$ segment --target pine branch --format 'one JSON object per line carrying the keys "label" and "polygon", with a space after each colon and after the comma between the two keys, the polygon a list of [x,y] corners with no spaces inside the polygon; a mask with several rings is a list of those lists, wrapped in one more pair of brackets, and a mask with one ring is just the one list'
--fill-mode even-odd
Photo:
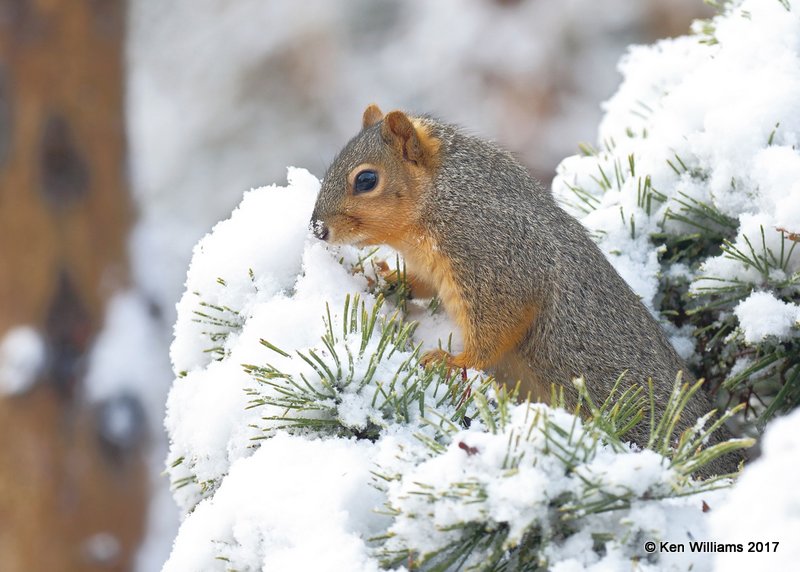
{"label": "pine branch", "polygon": [[[646,403],[654,400],[652,388],[631,387],[619,393],[624,376],[619,376],[609,397],[600,405],[593,403],[581,379],[575,380],[581,399],[569,423],[545,406],[530,404],[515,405],[505,396],[493,401],[480,394],[474,401],[485,432],[504,443],[507,452],[488,481],[484,470],[467,471],[456,481],[432,483],[419,482],[412,470],[411,475],[396,475],[389,480],[404,493],[391,496],[386,512],[405,524],[376,539],[384,567],[403,564],[414,570],[507,570],[510,561],[516,570],[537,570],[547,567],[547,546],[589,526],[586,520],[600,514],[619,513],[621,519],[634,503],[655,503],[664,499],[697,494],[730,485],[729,474],[697,482],[689,476],[718,457],[751,445],[753,440],[733,440],[706,447],[703,443],[742,407],[710,423],[713,412],[682,433],[677,441],[672,438],[677,422],[700,383],[689,386],[678,377],[663,416],[657,419],[651,404],[650,445],[665,456],[665,476],[640,493],[623,486],[607,484],[604,472],[595,470],[593,462],[601,447],[610,447],[619,455],[637,455],[619,440],[626,431],[643,420]],[[561,468],[554,473],[570,480],[563,493],[549,500],[552,510],[530,510],[536,517],[511,535],[516,523],[492,518],[492,491],[503,486],[493,481],[516,477],[521,470],[531,471],[538,464],[549,468],[554,460]],[[459,425],[448,422],[432,425],[443,433],[439,438],[423,437],[422,442],[430,456],[421,463],[432,463],[441,455],[482,455],[481,449],[466,444],[470,438]],[[403,532],[415,528],[413,521],[425,527],[438,543],[436,548],[422,553]],[[429,529],[435,514],[451,514],[451,504],[474,507],[472,517]],[[625,542],[615,529],[592,531],[604,538]],[[583,422],[578,414],[585,410]]]}
{"label": "pine branch", "polygon": [[[262,344],[283,359],[284,366],[245,364],[244,369],[258,385],[247,390],[251,398],[249,408],[266,407],[271,413],[263,416],[262,438],[269,437],[279,428],[369,439],[376,439],[384,427],[391,423],[411,423],[422,418],[429,408],[449,412],[449,422],[463,424],[475,407],[474,403],[490,389],[491,378],[462,381],[458,372],[449,373],[443,368],[425,369],[420,366],[420,345],[413,345],[411,339],[417,324],[403,322],[398,311],[390,316],[382,315],[383,299],[379,298],[370,311],[360,296],[346,297],[340,326],[336,325],[328,306],[323,319],[325,329],[321,349],[310,348],[291,355],[262,339]],[[354,423],[340,410],[347,399],[358,399],[369,412],[366,424]]]}

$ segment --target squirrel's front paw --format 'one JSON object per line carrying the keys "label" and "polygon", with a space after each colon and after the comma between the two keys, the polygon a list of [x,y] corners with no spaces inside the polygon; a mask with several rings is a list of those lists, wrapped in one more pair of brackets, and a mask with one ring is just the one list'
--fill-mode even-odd
{"label": "squirrel's front paw", "polygon": [[438,366],[443,363],[448,370],[459,369],[464,368],[466,365],[463,358],[463,354],[459,354],[458,356],[454,356],[446,351],[441,349],[425,352],[420,359],[420,364],[427,369]]}
{"label": "squirrel's front paw", "polygon": [[388,264],[384,260],[380,260],[375,263],[376,274],[384,280],[390,286],[396,285],[400,279],[398,271],[390,268]]}

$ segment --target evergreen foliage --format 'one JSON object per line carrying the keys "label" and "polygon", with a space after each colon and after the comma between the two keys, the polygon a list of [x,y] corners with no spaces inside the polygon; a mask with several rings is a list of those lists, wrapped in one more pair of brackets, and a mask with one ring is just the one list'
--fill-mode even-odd
{"label": "evergreen foliage", "polygon": [[[575,409],[567,413],[562,395],[553,387],[552,406],[519,402],[516,390],[497,387],[489,376],[466,377],[466,373],[419,367],[420,344],[411,342],[416,323],[406,320],[399,307],[388,308],[382,294],[403,291],[402,277],[372,282],[379,295],[371,309],[360,295],[346,296],[341,313],[326,307],[322,316],[325,332],[318,347],[290,353],[262,338],[261,343],[274,356],[274,363],[246,364],[242,366],[252,380],[249,408],[265,410],[252,446],[282,431],[308,436],[364,439],[379,444],[384,433],[405,425],[413,429],[418,444],[399,467],[376,467],[374,485],[388,496],[385,512],[393,518],[386,533],[372,539],[376,557],[387,570],[405,565],[409,570],[483,570],[487,571],[536,570],[546,567],[554,551],[572,536],[590,530],[600,555],[609,541],[630,552],[641,539],[641,531],[619,525],[631,507],[700,493],[729,485],[731,474],[697,482],[690,475],[721,454],[750,445],[750,440],[737,440],[704,447],[707,437],[735,412],[729,412],[711,423],[712,412],[679,437],[673,431],[686,402],[701,384],[690,387],[678,378],[665,414],[657,419],[651,393],[640,386],[624,388],[624,374],[617,380],[610,396],[601,404],[592,403],[581,378],[574,380],[581,397]],[[506,478],[514,489],[513,478],[538,469],[561,485],[528,507],[533,517],[522,525],[518,518],[499,519],[492,490]],[[479,471],[444,485],[422,481],[417,471],[456,450],[459,455],[480,458],[485,449],[502,447],[502,455],[486,455],[490,478]],[[642,459],[648,484],[640,491],[606,478],[600,460],[610,454]],[[238,311],[201,303],[197,318],[214,327],[204,333],[212,342],[241,328]],[[179,457],[170,466],[174,489],[192,485],[199,487],[198,499],[212,497],[223,478],[201,481],[191,472],[192,461]],[[431,526],[427,547],[416,546],[417,535],[404,536],[402,530],[430,525],[437,510],[453,510],[452,505],[467,507],[467,514],[445,526]],[[641,422],[651,424],[650,451],[637,452],[624,442],[625,433]],[[481,446],[469,445],[477,434],[488,440]],[[214,351],[217,360],[229,355],[224,351]]]}
{"label": "evergreen foliage", "polygon": [[[421,343],[412,346],[411,337],[417,324],[401,320],[399,309],[388,317],[381,313],[384,303],[382,295],[369,312],[360,295],[345,298],[341,329],[335,328],[329,306],[323,318],[326,332],[322,340],[322,348],[295,352],[296,357],[312,370],[289,373],[271,365],[244,365],[245,369],[259,385],[248,391],[252,398],[251,407],[270,406],[274,414],[263,417],[269,424],[263,427],[264,439],[279,429],[308,430],[321,434],[376,440],[382,430],[391,423],[412,423],[422,418],[429,409],[441,412],[447,411],[447,419],[452,423],[465,424],[475,398],[487,393],[492,378],[467,380],[457,372],[449,373],[442,368],[423,370],[419,364]],[[354,400],[367,409],[366,417],[354,416],[348,411],[341,411],[342,406],[352,407]],[[296,358],[264,340],[262,344],[281,357],[291,359]],[[383,375],[375,376],[379,366],[383,366]],[[403,358],[392,361],[392,357],[401,352]]]}
{"label": "evergreen foliage", "polygon": [[[517,391],[496,387],[491,378],[479,376],[467,381],[465,372],[448,372],[443,368],[424,370],[419,363],[420,345],[411,343],[416,324],[405,319],[399,308],[388,314],[382,293],[370,310],[360,295],[347,296],[341,312],[324,311],[325,332],[319,347],[290,353],[262,339],[260,343],[272,353],[276,363],[242,365],[255,384],[247,391],[251,408],[266,409],[254,445],[281,430],[312,437],[347,437],[378,442],[385,430],[401,425],[414,427],[419,449],[409,454],[401,470],[376,467],[374,485],[388,495],[385,511],[394,519],[385,534],[372,539],[383,568],[405,566],[410,570],[484,570],[488,571],[537,570],[547,566],[551,551],[573,535],[591,529],[599,554],[607,541],[631,547],[641,538],[635,530],[619,533],[619,524],[633,505],[697,494],[729,485],[731,474],[697,482],[690,475],[721,454],[750,445],[749,439],[704,446],[708,436],[736,411],[711,422],[712,412],[679,437],[673,431],[688,399],[701,386],[682,384],[679,376],[665,414],[657,419],[651,392],[637,385],[624,390],[624,374],[618,379],[610,396],[600,405],[592,402],[581,379],[574,380],[582,398],[571,414],[565,411],[563,396],[553,387],[552,407],[527,402],[517,406]],[[522,526],[515,519],[499,520],[493,513],[491,487],[497,487],[496,480],[513,479],[527,470],[543,470],[561,484],[556,493],[539,500],[547,506],[545,511],[530,507],[533,518]],[[488,461],[492,478],[469,474],[444,486],[418,480],[417,469],[457,450],[466,457],[481,456],[484,449],[467,444],[478,433],[503,446],[504,453]],[[597,465],[601,453],[642,458],[657,469],[648,473],[651,481],[642,491],[612,482]],[[416,535],[403,536],[407,521],[431,523],[436,511],[453,504],[480,509],[446,526],[431,527],[428,547],[415,546]],[[651,424],[650,452],[637,452],[624,442],[625,434],[640,422]],[[383,292],[403,291],[402,278],[374,283],[374,288]],[[199,483],[202,497],[213,495],[219,481]],[[228,328],[236,323],[214,318],[204,303],[209,322]],[[174,481],[175,488],[198,483],[192,474]],[[210,308],[218,313],[236,316],[239,312],[226,308]],[[173,469],[186,461],[182,458],[173,462]],[[206,333],[212,341],[219,332]]]}
{"label": "evergreen foliage", "polygon": [[[735,440],[703,448],[704,441],[735,412],[729,412],[706,427],[712,412],[675,440],[672,433],[686,401],[699,389],[699,383],[690,387],[678,378],[666,412],[661,418],[650,417],[651,430],[650,445],[658,454],[635,452],[621,441],[625,433],[643,419],[647,400],[641,387],[631,388],[617,395],[622,376],[608,399],[600,405],[593,404],[581,380],[575,380],[582,398],[573,415],[538,404],[524,403],[516,406],[515,394],[498,389],[493,400],[477,394],[476,398],[480,427],[490,437],[471,447],[477,436],[431,412],[439,430],[435,439],[426,439],[427,457],[417,463],[428,468],[425,472],[409,468],[405,474],[377,474],[379,486],[388,491],[387,513],[396,518],[388,533],[379,538],[383,566],[390,568],[403,565],[411,570],[442,571],[448,570],[519,571],[547,569],[553,552],[573,535],[589,530],[596,543],[594,548],[600,555],[606,551],[605,542],[614,542],[633,550],[641,539],[635,526],[626,522],[625,514],[635,505],[656,504],[663,499],[694,495],[729,485],[731,475],[720,475],[704,481],[694,481],[689,475],[720,455],[751,445],[753,440]],[[504,486],[496,481],[508,480],[508,490],[531,483],[518,477],[527,470],[538,470],[550,475],[544,492],[532,495],[529,506],[523,493],[509,514],[530,511],[530,519],[521,527],[518,520],[498,518],[497,490]],[[644,455],[640,478],[650,481],[640,488],[614,482],[603,470],[602,453],[634,457]],[[462,454],[467,457],[487,456],[481,468],[465,466],[461,474],[444,486],[419,480],[419,474],[430,474],[437,457]],[[453,518],[451,523],[431,525],[439,515],[464,511],[472,517]],[[430,540],[424,548],[415,544],[419,536],[407,532],[420,528],[427,531]],[[648,471],[648,461],[663,470]]]}
{"label": "evergreen foliage", "polygon": [[[664,94],[658,94],[655,101],[637,101],[629,112],[643,127],[626,128],[625,141],[608,137],[600,150],[584,143],[579,149],[585,160],[595,160],[594,174],[586,167],[589,176],[574,180],[567,176],[571,167],[564,163],[561,175],[567,191],[562,197],[573,211],[588,218],[605,204],[604,195],[616,193],[626,196],[635,193],[636,207],[619,206],[620,221],[632,241],[647,240],[660,265],[658,292],[653,301],[654,309],[677,330],[690,330],[695,340],[695,357],[689,362],[696,377],[708,380],[707,388],[724,396],[722,405],[744,404],[743,417],[762,426],[775,415],[800,405],[800,338],[797,323],[789,336],[767,336],[758,341],[746,339],[734,310],[754,292],[768,292],[783,303],[800,304],[800,250],[797,246],[800,236],[780,227],[744,228],[709,188],[713,168],[704,157],[671,151],[669,155],[659,155],[664,149],[649,142],[648,122]],[[715,35],[717,19],[696,22],[694,28],[712,58],[718,43]],[[730,179],[730,192],[752,197],[760,193],[735,176]],[[659,186],[639,163],[646,162],[651,171],[659,160],[674,176],[661,176]],[[764,142],[765,148],[778,144],[782,123],[778,121]],[[734,262],[737,272],[720,272],[720,265],[706,263],[719,257]],[[738,8],[741,2],[707,2],[727,14]],[[602,244],[608,231],[596,231],[594,236]],[[778,0],[788,12],[793,8],[788,1]],[[688,194],[685,189],[705,189]]]}

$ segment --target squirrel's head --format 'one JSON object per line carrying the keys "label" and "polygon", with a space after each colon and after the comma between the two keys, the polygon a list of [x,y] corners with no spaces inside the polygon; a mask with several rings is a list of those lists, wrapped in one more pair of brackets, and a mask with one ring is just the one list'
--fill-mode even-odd
{"label": "squirrel's head", "polygon": [[424,120],[409,116],[398,110],[384,115],[376,105],[369,105],[363,115],[362,130],[348,143],[335,159],[325,174],[311,220],[312,231],[318,238],[332,242],[364,245],[387,244],[401,250],[416,226],[421,196],[430,189],[438,159],[439,141],[430,134]]}

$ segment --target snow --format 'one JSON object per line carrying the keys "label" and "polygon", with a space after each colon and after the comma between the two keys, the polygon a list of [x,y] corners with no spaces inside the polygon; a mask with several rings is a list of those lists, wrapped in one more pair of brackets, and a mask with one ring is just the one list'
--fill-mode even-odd
{"label": "snow", "polygon": [[[250,403],[264,395],[275,398],[270,386],[258,386],[241,364],[267,364],[295,377],[305,376],[316,392],[329,392],[318,380],[314,368],[292,351],[314,349],[325,357],[330,350],[319,345],[325,330],[326,304],[332,317],[332,332],[343,332],[342,308],[349,293],[359,293],[368,314],[377,301],[366,291],[367,279],[363,274],[351,272],[338,258],[353,264],[364,254],[351,247],[339,247],[334,254],[309,234],[308,225],[320,182],[305,170],[289,169],[287,187],[270,186],[250,191],[228,220],[221,222],[196,246],[194,259],[187,276],[187,290],[178,305],[178,314],[171,354],[177,378],[168,398],[166,424],[171,440],[169,460],[186,459],[172,470],[174,481],[191,475],[200,485],[220,482],[231,463],[252,453],[252,442],[277,422],[265,423],[263,418],[283,413],[281,408],[270,405],[248,409]],[[335,395],[334,415],[346,428],[364,429],[368,421],[379,423],[382,413],[373,406],[374,383],[357,388],[349,387]],[[350,355],[354,379],[361,379],[370,365],[368,358],[376,350],[377,338],[361,350],[361,336],[350,336],[331,345],[343,361]],[[412,354],[399,351],[381,361],[379,374],[392,375],[401,370]],[[186,510],[201,498],[196,486],[186,486],[175,491],[181,506]],[[278,355],[260,342],[265,339],[278,348],[288,348],[289,356]],[[445,319],[438,316],[429,331],[436,331]]]}
{"label": "snow", "polygon": [[370,485],[371,445],[342,439],[313,440],[281,434],[267,441],[250,457],[236,461],[215,495],[199,504],[183,523],[164,572],[180,572],[234,568],[238,570],[330,571],[355,570],[367,572],[379,569],[377,562],[367,556],[366,539],[380,532],[386,519],[372,511],[379,503],[379,492]]}
{"label": "snow", "polygon": [[45,363],[46,355],[45,343],[43,339],[35,329],[29,326],[17,326],[8,330],[0,341],[0,394],[12,395],[25,392],[35,383],[38,375]]}
{"label": "snow", "polygon": [[111,566],[119,557],[121,550],[121,545],[119,539],[107,532],[100,532],[92,535],[84,541],[83,548],[89,561],[104,566]]}
{"label": "snow", "polygon": [[[209,324],[194,312],[203,310],[197,306],[197,296],[193,292],[202,292],[204,302],[213,306],[234,308],[238,311],[247,311],[246,305],[274,296],[278,292],[290,290],[301,268],[304,242],[311,210],[319,188],[319,182],[305,170],[289,169],[287,178],[295,193],[259,190],[246,193],[241,204],[230,218],[214,226],[214,240],[203,239],[195,247],[195,253],[202,252],[206,263],[201,269],[197,266],[191,267],[186,278],[187,295],[183,296],[177,306],[178,316],[174,334],[182,339],[204,341],[203,336],[190,336],[186,331],[224,333],[226,326]],[[172,345],[170,357],[175,368],[188,371],[207,364],[212,358],[204,345],[189,345],[180,343]],[[246,225],[253,233],[243,241],[239,240],[239,228]],[[248,280],[232,280],[230,285],[218,284],[218,278],[227,280],[244,277]],[[235,244],[237,255],[232,257],[230,248]],[[204,311],[213,314],[213,307]],[[234,321],[236,316],[226,316]],[[281,240],[273,240],[280,235]]]}
{"label": "snow", "polygon": [[755,292],[737,305],[734,311],[747,342],[754,343],[761,341],[768,336],[774,336],[782,338],[788,338],[794,329],[796,333],[800,327],[800,305],[784,302],[767,292]]}
{"label": "snow", "polygon": [[[710,522],[712,537],[728,542],[741,543],[745,550],[741,553],[715,553],[714,564],[716,571],[766,568],[772,570],[794,570],[800,557],[800,548],[797,543],[800,532],[800,496],[797,492],[797,476],[800,469],[800,441],[797,436],[800,431],[800,411],[796,411],[771,423],[767,429],[762,442],[763,456],[748,466],[730,493],[726,502],[712,510]],[[764,543],[752,552],[748,551],[750,542]]]}
{"label": "snow", "polygon": [[[632,559],[642,555],[639,544],[617,540],[621,538],[685,538],[687,534],[704,536],[707,529],[701,511],[702,502],[696,495],[662,502],[649,502],[643,499],[659,497],[674,486],[675,475],[662,456],[650,451],[634,453],[630,450],[617,451],[605,446],[585,450],[586,459],[575,459],[578,465],[574,472],[568,474],[563,460],[553,453],[553,440],[560,441],[557,431],[547,431],[548,424],[558,426],[568,438],[560,439],[563,445],[591,442],[591,437],[582,433],[581,422],[569,413],[538,404],[523,404],[512,408],[508,425],[496,433],[468,430],[457,433],[445,452],[422,462],[387,487],[389,506],[401,512],[389,529],[390,536],[386,550],[412,548],[422,553],[439,551],[462,535],[460,524],[467,522],[481,523],[488,532],[509,527],[502,546],[513,549],[527,532],[535,529],[545,545],[543,568],[576,570],[630,568]],[[606,495],[623,498],[628,493],[636,499],[629,508],[610,512],[583,515],[562,522],[551,513],[554,506],[566,512],[572,504],[590,504]],[[683,570],[708,564],[707,559],[663,554],[642,570]],[[602,535],[617,537],[608,542],[603,556],[592,548],[592,537]],[[485,555],[477,550],[462,566],[478,564]],[[723,498],[724,494],[718,491],[701,495],[708,500]]]}
{"label": "snow", "polygon": [[[438,417],[422,406],[403,414],[381,397],[393,379],[419,380],[422,371],[409,369],[415,352],[407,345],[372,361],[395,310],[390,300],[380,304],[369,285],[379,279],[371,262],[380,258],[396,265],[392,252],[328,246],[310,236],[308,224],[319,181],[305,170],[289,169],[288,183],[250,190],[237,210],[197,244],[178,311],[171,354],[176,377],[169,395],[166,425],[171,440],[167,471],[184,518],[165,570],[279,569],[286,570],[380,569],[381,560],[398,556],[399,568],[463,540],[472,527],[512,551],[532,529],[541,540],[537,554],[541,567],[561,571],[608,570],[725,570],[738,567],[727,554],[688,550],[689,541],[736,542],[787,527],[791,535],[797,516],[790,481],[797,455],[776,455],[775,450],[791,452],[795,415],[767,435],[764,459],[753,465],[731,489],[697,491],[659,453],[609,443],[569,412],[538,404],[508,405],[502,422],[491,423],[470,404],[470,427],[444,421],[454,412],[445,406]],[[586,189],[592,204],[581,220],[597,234],[600,246],[655,314],[663,268],[651,233],[693,231],[691,224],[664,216],[688,197],[712,203],[736,223],[731,246],[744,249],[749,241],[777,253],[786,237],[779,232],[799,229],[786,193],[795,193],[796,100],[774,90],[756,90],[731,75],[752,73],[772,82],[781,74],[800,74],[775,53],[797,48],[785,39],[768,38],[767,26],[787,32],[797,24],[797,15],[746,0],[715,22],[718,44],[701,43],[697,35],[632,49],[623,64],[624,83],[607,105],[599,140],[615,142],[595,155],[565,159],[552,186],[559,199],[575,199],[569,185]],[[764,273],[729,255],[709,258],[701,269],[685,263],[666,271],[699,291],[708,275],[739,281],[753,290],[733,312],[746,343],[795,335],[796,305],[786,300],[787,293],[764,289]],[[412,340],[424,350],[447,342],[453,323],[413,302],[409,314],[420,323]],[[349,330],[343,304],[358,293],[368,317],[374,308],[380,325],[366,338]],[[695,358],[691,327],[667,327],[683,356]],[[646,175],[651,186],[667,198],[647,205],[636,198]],[[686,544],[685,552],[645,552],[646,541]],[[767,504],[760,501],[769,467],[782,473]],[[758,519],[777,521],[756,531],[740,518],[759,503]],[[325,368],[341,368],[355,383],[327,384]],[[800,265],[793,257],[767,277],[789,277]],[[587,508],[612,498],[625,499],[616,509],[596,512]],[[491,550],[478,547],[466,563],[487,562]],[[315,394],[315,409],[304,411],[294,400]],[[433,384],[421,393],[428,404],[439,389]],[[762,40],[759,49],[747,53],[741,42]],[[569,462],[555,452],[566,449],[579,452]],[[630,171],[627,155],[633,155],[636,175]],[[752,104],[756,113],[741,115]]]}
{"label": "snow", "polygon": [[[163,372],[164,358],[159,350],[163,336],[151,315],[146,302],[137,291],[130,290],[115,294],[107,304],[103,327],[94,342],[88,360],[88,372],[84,381],[89,401],[99,402],[121,394],[139,395],[149,400],[145,405],[146,410],[155,412],[162,411],[165,394],[159,375]],[[157,430],[161,421],[158,417],[150,420],[152,429]]]}
{"label": "snow", "polygon": [[[678,275],[658,262],[660,250],[649,237],[654,233],[681,234],[697,232],[697,227],[669,215],[675,213],[686,215],[693,201],[708,203],[732,220],[734,227],[728,252],[703,259],[699,268],[681,267],[681,275],[695,295],[702,296],[706,289],[733,284],[754,289],[753,298],[738,307],[736,314],[746,344],[758,343],[769,333],[783,340],[793,337],[796,285],[781,291],[770,290],[777,302],[759,313],[755,305],[769,281],[786,280],[800,271],[800,256],[788,234],[800,229],[800,68],[800,7],[795,0],[788,11],[779,1],[742,0],[729,3],[724,14],[713,19],[713,41],[705,32],[661,41],[649,46],[632,46],[619,64],[624,79],[617,92],[604,104],[605,114],[598,129],[598,150],[594,154],[568,157],[558,167],[552,191],[598,238],[598,244],[615,267],[656,315],[659,302],[659,281],[665,273],[675,280]],[[658,193],[648,202],[639,199],[646,182]],[[675,340],[682,356],[693,359],[687,342]],[[714,221],[699,219],[703,227],[715,228]],[[574,188],[582,189],[583,201],[575,196]]]}
{"label": "snow", "polygon": [[[733,317],[737,328],[727,339],[740,342],[728,376],[733,377],[753,364],[760,343],[789,343],[797,338],[800,315],[797,283],[800,261],[792,234],[800,227],[800,3],[756,0],[733,0],[708,28],[698,25],[696,35],[664,40],[649,46],[632,46],[619,64],[624,80],[615,95],[604,104],[605,114],[598,129],[598,152],[565,158],[552,185],[555,195],[592,231],[611,262],[656,314],[661,300],[658,285],[663,277],[687,281],[694,296],[703,296],[709,287],[730,287],[744,293],[730,310],[717,313],[717,325]],[[780,569],[794,569],[798,556],[792,539],[797,537],[798,514],[795,489],[798,413],[771,424],[764,439],[764,457],[746,469],[726,499],[710,502],[711,528],[703,538],[692,531],[696,540],[743,543],[744,553],[716,553],[693,569],[697,570]],[[703,264],[676,269],[653,258],[664,250],[650,236],[660,232],[675,236],[698,231],[693,225],[669,216],[669,212],[687,214],[685,206],[694,200],[709,204],[732,220],[733,228],[721,230],[731,238],[723,253],[697,261]],[[672,335],[672,341],[685,359],[699,359],[686,326],[680,336]],[[749,541],[781,541],[778,553],[746,554]],[[670,522],[657,519],[651,522],[666,541],[683,542],[686,536],[666,531]],[[664,198],[642,202],[640,193],[647,183]],[[553,569],[561,570],[584,569],[564,562]],[[705,228],[717,228],[715,223],[706,219]]]}

